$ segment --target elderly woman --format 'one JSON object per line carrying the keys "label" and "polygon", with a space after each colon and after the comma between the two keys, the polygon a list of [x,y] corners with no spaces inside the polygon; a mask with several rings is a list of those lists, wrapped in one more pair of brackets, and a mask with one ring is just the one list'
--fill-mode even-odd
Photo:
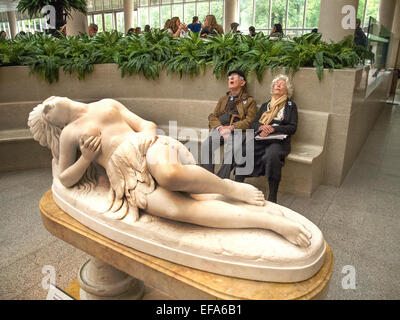
{"label": "elderly woman", "polygon": [[[71,187],[81,182],[86,177],[86,173],[93,163],[104,167],[110,182],[110,209],[105,213],[111,218],[134,222],[139,218],[139,209],[147,210],[148,213],[169,219],[217,228],[257,228],[270,229],[277,232],[296,245],[306,247],[310,245],[311,233],[301,224],[293,221],[265,205],[264,196],[261,191],[250,185],[220,178],[195,164],[194,158],[186,148],[177,140],[156,134],[156,125],[137,116],[116,100],[106,99],[88,104],[78,102],[62,97],[50,97],[35,108],[30,114],[28,124],[35,138],[42,145],[50,148],[59,171],[58,178],[65,187]],[[218,196],[212,194],[222,195],[234,201],[233,203],[218,199]]]}
{"label": "elderly woman", "polygon": [[[278,189],[281,178],[281,170],[284,164],[285,159],[291,150],[291,146],[290,137],[296,132],[298,119],[297,105],[289,99],[293,93],[293,89],[288,77],[284,75],[279,75],[273,79],[271,87],[271,100],[263,104],[251,126],[255,130],[254,151],[254,170],[250,177],[267,176],[269,185],[269,193],[268,200],[276,203]],[[236,174],[235,181],[243,182],[246,176]],[[283,139],[272,138],[277,134],[282,134],[287,136]]]}

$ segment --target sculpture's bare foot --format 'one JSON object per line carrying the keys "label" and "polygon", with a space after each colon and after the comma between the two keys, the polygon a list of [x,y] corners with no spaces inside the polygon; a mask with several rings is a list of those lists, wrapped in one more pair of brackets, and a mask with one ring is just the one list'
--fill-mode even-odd
{"label": "sculpture's bare foot", "polygon": [[261,206],[265,206],[265,200],[263,192],[259,190],[255,187],[249,184],[236,182],[228,179],[223,180],[230,184],[229,192],[225,195],[233,199],[242,201],[252,205]]}
{"label": "sculpture's bare foot", "polygon": [[275,223],[276,229],[275,227],[272,229],[280,234],[292,243],[301,247],[306,247],[310,246],[311,242],[312,235],[310,231],[306,229],[303,225],[287,218],[286,217],[274,216]]}

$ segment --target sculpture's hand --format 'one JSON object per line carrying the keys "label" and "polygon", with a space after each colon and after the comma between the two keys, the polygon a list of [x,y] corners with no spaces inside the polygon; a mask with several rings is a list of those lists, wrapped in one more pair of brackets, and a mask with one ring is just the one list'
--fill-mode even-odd
{"label": "sculpture's hand", "polygon": [[82,137],[79,141],[80,149],[83,157],[89,161],[93,161],[101,150],[101,137],[99,136],[90,136],[85,141]]}
{"label": "sculpture's hand", "polygon": [[143,133],[138,135],[139,137],[139,147],[142,154],[145,154],[150,146],[157,140],[157,136],[146,134]]}

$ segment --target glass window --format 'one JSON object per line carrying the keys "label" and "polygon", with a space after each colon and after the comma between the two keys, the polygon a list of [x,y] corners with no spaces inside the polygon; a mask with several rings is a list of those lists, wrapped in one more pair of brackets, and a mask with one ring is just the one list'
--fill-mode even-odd
{"label": "glass window", "polygon": [[[239,13],[240,11],[239,17],[240,30],[247,30],[251,25],[253,25],[253,0],[241,0],[240,2]],[[230,30],[225,30],[226,33]]]}
{"label": "glass window", "polygon": [[123,4],[121,2],[124,2],[122,1],[120,2],[120,0],[111,0],[111,4],[113,9],[118,9],[123,8]]}
{"label": "glass window", "polygon": [[113,26],[113,16],[112,18],[113,14],[111,13],[108,13],[104,14],[105,31],[112,31],[114,29]]}
{"label": "glass window", "polygon": [[138,8],[138,24],[137,26],[142,28],[143,30],[144,28],[144,26],[149,23],[148,14],[148,9],[147,7],[145,8]]}
{"label": "glass window", "polygon": [[124,12],[118,12],[116,13],[117,21],[117,30],[122,33],[125,33],[124,20]]}
{"label": "glass window", "polygon": [[175,4],[173,5],[172,6],[172,17],[176,17],[174,16],[181,18],[179,19],[183,19],[183,4]]}
{"label": "glass window", "polygon": [[171,6],[169,5],[163,5],[165,6],[161,6],[161,27],[164,27],[164,25],[167,20],[171,18]]}
{"label": "glass window", "polygon": [[292,27],[302,28],[303,26],[304,6],[304,0],[292,0],[288,2],[288,22],[287,27],[291,28]]}
{"label": "glass window", "polygon": [[157,5],[161,3],[161,0],[151,0],[151,5]]}
{"label": "glass window", "polygon": [[108,10],[111,9],[111,5],[110,0],[103,0],[103,8],[104,10]]}
{"label": "glass window", "polygon": [[104,31],[102,19],[102,15],[100,14],[96,14],[98,15],[94,15],[94,23],[97,24],[98,28],[98,32]]}
{"label": "glass window", "polygon": [[88,22],[88,26],[92,23],[91,20],[92,20],[90,15],[88,15],[87,18]]}
{"label": "glass window", "polygon": [[138,11],[134,11],[133,18],[133,26],[137,27],[139,25],[138,22]]}
{"label": "glass window", "polygon": [[281,24],[283,29],[284,27],[285,29],[286,21],[286,1],[276,0],[272,0],[271,19],[271,28],[273,28],[274,24]]}
{"label": "glass window", "polygon": [[[260,29],[267,29],[269,25],[268,20],[269,22],[269,0],[256,0],[255,7],[255,28]],[[238,28],[242,29],[242,25]],[[247,31],[248,27],[246,30]]]}
{"label": "glass window", "polygon": [[150,23],[149,23],[151,28],[159,28],[160,26],[160,25],[159,6],[154,6],[150,7]]}
{"label": "glass window", "polygon": [[162,3],[165,4],[172,3],[172,0],[162,0]]}
{"label": "glass window", "polygon": [[103,1],[101,0],[94,0],[94,7],[95,11],[102,11],[103,9]]}
{"label": "glass window", "polygon": [[366,10],[364,22],[364,26],[368,26],[369,21],[369,17],[371,16],[375,19],[378,19],[378,12],[379,8],[380,0],[367,0]]}
{"label": "glass window", "polygon": [[150,0],[140,0],[140,6],[147,6],[149,1]]}
{"label": "glass window", "polygon": [[185,4],[184,13],[184,21],[187,25],[188,24],[192,23],[192,17],[196,15],[195,12],[195,3],[187,3],[189,4]]}
{"label": "glass window", "polygon": [[213,14],[216,18],[218,24],[223,25],[223,19],[224,15],[223,8],[223,1],[211,1],[210,4],[210,14]]}
{"label": "glass window", "polygon": [[197,16],[198,16],[200,21],[204,22],[205,18],[209,13],[209,3],[207,2],[201,2],[197,4]]}
{"label": "glass window", "polygon": [[306,9],[306,21],[305,26],[311,28],[318,28],[319,19],[320,5],[320,0],[307,0]]}

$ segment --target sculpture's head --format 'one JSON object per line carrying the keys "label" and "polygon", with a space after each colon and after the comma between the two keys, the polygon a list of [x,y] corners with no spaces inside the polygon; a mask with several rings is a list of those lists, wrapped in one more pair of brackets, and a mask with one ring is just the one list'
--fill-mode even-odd
{"label": "sculpture's head", "polygon": [[58,127],[62,129],[70,122],[71,114],[71,100],[65,97],[52,96],[47,99],[42,103],[43,107],[43,116],[45,120],[49,123]]}
{"label": "sculpture's head", "polygon": [[292,96],[293,92],[293,87],[290,80],[289,79],[286,75],[280,74],[273,79],[271,86],[271,95],[278,97],[285,95],[289,98]]}
{"label": "sculpture's head", "polygon": [[54,158],[58,160],[59,154],[59,139],[61,132],[64,127],[70,120],[70,108],[71,100],[67,98],[51,96],[47,99],[37,106],[30,112],[28,120],[28,125],[32,133],[35,140],[39,142],[43,146],[48,147],[52,152]]}

